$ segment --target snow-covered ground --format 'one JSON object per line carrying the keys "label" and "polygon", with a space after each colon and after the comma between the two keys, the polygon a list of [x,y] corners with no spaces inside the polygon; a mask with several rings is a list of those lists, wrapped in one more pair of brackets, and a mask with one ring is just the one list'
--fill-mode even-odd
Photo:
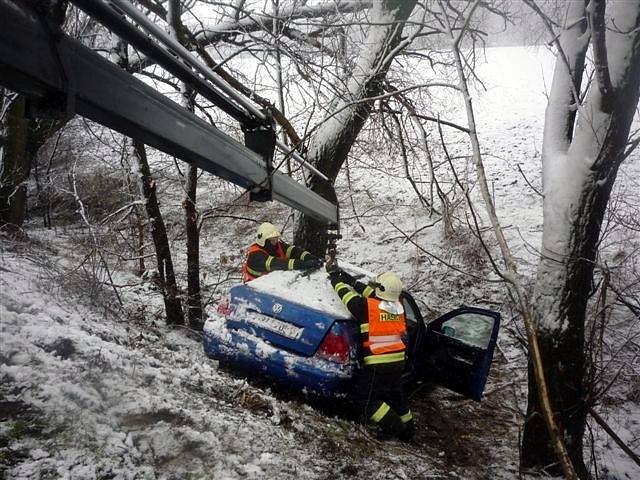
{"label": "snow-covered ground", "polygon": [[[33,225],[26,229],[31,240],[20,242],[2,237],[0,245],[0,471],[6,478],[133,479],[209,478],[213,479],[444,478],[518,478],[518,436],[526,401],[526,361],[517,337],[523,334],[502,285],[487,282],[494,277],[467,230],[459,226],[459,235],[445,239],[442,224],[430,217],[401,173],[395,177],[371,170],[354,160],[351,170],[353,206],[347,196],[345,177],[340,179],[343,240],[338,244],[340,258],[375,272],[396,269],[417,297],[429,318],[464,303],[501,310],[504,322],[484,401],[479,405],[444,391],[419,391],[410,398],[420,430],[414,443],[378,442],[337,405],[327,405],[275,388],[263,381],[250,383],[204,356],[199,337],[185,329],[167,329],[163,322],[161,297],[151,281],[143,281],[123,266],[111,272],[123,305],[108,284],[95,285],[91,272],[105,273],[80,227],[47,231]],[[540,155],[545,104],[545,83],[550,77],[554,59],[545,49],[511,48],[487,49],[486,62],[478,71],[487,88],[474,99],[485,160],[498,211],[525,278],[533,280],[542,227],[541,199],[532,186],[540,190]],[[201,250],[203,279],[210,314],[228,286],[240,278],[241,249],[252,242],[255,223],[221,216],[204,222]],[[614,360],[622,375],[598,409],[632,450],[640,451],[640,365],[632,347],[628,356]],[[598,459],[600,479],[640,479],[640,469],[593,423],[594,456]],[[275,222],[291,238],[290,212],[282,206],[268,204],[248,207],[238,204],[230,214]],[[639,233],[628,229],[606,238],[609,256],[626,255],[638,271]],[[202,179],[201,207],[232,201],[239,192],[214,180]],[[616,191],[633,193],[638,204],[640,158],[636,153],[622,166]],[[170,192],[170,180],[164,180],[159,191],[172,233],[179,232],[181,191]],[[638,323],[621,307],[612,316],[616,333],[637,332]],[[178,272],[185,272],[183,247],[175,240],[174,253]],[[468,144],[453,143],[451,154],[468,155]],[[452,107],[447,120],[463,122],[460,110]],[[458,273],[442,262],[476,273],[476,277]],[[615,352],[617,338],[609,338],[607,345]],[[464,222],[464,206],[457,215]]]}
{"label": "snow-covered ground", "polygon": [[[315,410],[297,395],[274,395],[267,386],[257,387],[219,368],[217,363],[204,356],[199,338],[185,330],[167,330],[160,323],[128,316],[114,304],[87,304],[81,283],[73,294],[59,286],[70,273],[60,268],[68,239],[47,237],[34,232],[29,246],[3,239],[0,309],[2,343],[0,404],[1,412],[2,465],[6,478],[134,479],[153,478],[269,479],[274,478],[296,479],[340,477],[369,478],[416,478],[438,474],[467,478],[464,468],[445,464],[445,451],[439,450],[431,458],[422,447],[388,441],[386,454],[379,459],[373,459],[381,444],[351,419],[339,416],[340,406],[320,406]],[[157,294],[144,285],[125,297],[128,302],[136,299],[152,311],[160,308]]]}

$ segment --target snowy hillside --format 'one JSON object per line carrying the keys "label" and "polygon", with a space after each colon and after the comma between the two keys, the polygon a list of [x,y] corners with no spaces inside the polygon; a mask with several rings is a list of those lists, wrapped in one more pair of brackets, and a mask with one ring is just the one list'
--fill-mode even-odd
{"label": "snowy hillside", "polygon": [[[337,402],[323,402],[260,379],[246,379],[205,356],[199,335],[186,329],[169,329],[164,323],[162,298],[151,276],[136,277],[132,261],[109,272],[113,281],[96,284],[92,273],[105,271],[81,222],[48,230],[34,217],[24,230],[29,239],[19,241],[2,234],[0,246],[0,475],[7,479],[341,479],[518,479],[518,445],[526,402],[526,352],[522,345],[523,329],[503,286],[498,282],[471,235],[461,227],[456,236],[445,238],[442,226],[421,205],[403,173],[372,170],[362,149],[350,165],[350,178],[338,177],[343,239],[338,244],[339,259],[374,272],[397,270],[429,319],[465,303],[501,311],[504,322],[483,402],[477,404],[445,390],[424,388],[414,393],[410,399],[419,429],[413,442],[378,441]],[[487,88],[474,93],[483,152],[498,213],[528,285],[534,281],[542,224],[540,158],[546,94],[554,59],[547,50],[512,47],[489,49],[477,73]],[[291,241],[291,210],[274,203],[249,205],[237,200],[238,190],[203,176],[199,192],[203,210],[226,204],[230,211],[207,220],[202,227],[201,258],[207,313],[211,318],[229,288],[240,279],[241,250],[254,241],[254,221],[272,220]],[[620,379],[602,399],[601,413],[632,450],[640,451],[640,352],[637,319],[618,304],[614,328],[605,340]],[[640,479],[640,467],[633,463],[597,424],[590,422],[589,443],[599,464],[601,479],[624,480]],[[156,159],[165,169],[158,183],[164,213],[168,216],[178,271],[185,272],[181,203],[183,191],[176,187],[172,163]],[[621,227],[602,240],[607,258],[626,258],[629,268],[639,271],[640,232]],[[637,151],[622,165],[615,192],[633,192],[637,203],[640,190],[640,156]],[[305,282],[294,290],[313,307],[328,283]],[[453,152],[469,179],[468,145],[449,132]],[[447,120],[463,122],[463,110],[452,101]],[[639,211],[637,204],[617,206],[620,214]],[[461,226],[468,220],[462,205],[457,213]],[[624,344],[624,357],[612,354]],[[380,159],[395,152],[377,151]],[[105,146],[85,145],[87,152]],[[336,300],[333,311],[344,312]]]}

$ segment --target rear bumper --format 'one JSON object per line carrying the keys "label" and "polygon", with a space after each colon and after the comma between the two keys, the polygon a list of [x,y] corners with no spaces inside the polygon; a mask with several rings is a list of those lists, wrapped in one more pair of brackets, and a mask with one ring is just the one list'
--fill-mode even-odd
{"label": "rear bumper", "polygon": [[259,372],[295,388],[312,392],[325,397],[339,396],[348,393],[353,385],[356,372],[355,362],[340,364],[314,356],[308,357],[277,348],[245,331],[227,328],[225,319],[220,318],[210,321],[205,325],[203,346],[206,354],[211,358],[254,372]]}

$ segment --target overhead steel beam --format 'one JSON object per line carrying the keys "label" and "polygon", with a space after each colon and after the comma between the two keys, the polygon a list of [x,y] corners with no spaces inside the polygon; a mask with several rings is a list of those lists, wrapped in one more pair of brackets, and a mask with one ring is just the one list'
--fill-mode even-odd
{"label": "overhead steel beam", "polygon": [[[12,90],[37,99],[49,98],[56,95],[70,98],[75,112],[90,119],[195,165],[204,170],[249,190],[260,190],[269,184],[269,172],[262,157],[169,99],[152,88],[70,37],[52,33],[43,20],[20,0],[0,0],[0,83]],[[338,207],[289,177],[277,171],[272,173],[271,182],[274,199],[330,225],[338,225]]]}
{"label": "overhead steel beam", "polygon": [[[255,108],[251,112],[243,105],[238,105],[231,99],[223,95],[195,72],[178,57],[175,52],[169,50],[160,44],[155,42],[145,33],[137,29],[125,19],[122,13],[111,5],[101,0],[73,0],[76,5],[128,43],[152,59],[173,75],[192,86],[202,95],[242,124],[264,123],[265,119],[264,115]],[[175,41],[174,48],[185,48]],[[141,15],[143,14],[129,4],[130,7]]]}
{"label": "overhead steel beam", "polygon": [[[152,21],[128,0],[107,0],[124,12],[146,31],[152,35],[169,48],[185,62],[210,81],[231,98],[257,118],[264,122],[268,122],[268,117],[245,96],[237,91],[219,76],[213,73],[209,67],[196,57],[191,54],[179,41],[172,37]],[[101,3],[103,0],[71,0],[78,5],[95,4]]]}
{"label": "overhead steel beam", "polygon": [[[258,124],[266,125],[271,128],[270,119],[255,105],[247,97],[233,89],[230,85],[194,56],[184,47],[149,19],[128,0],[70,0],[77,6],[143,53],[181,80],[189,84],[199,93],[239,121],[246,127],[250,128]],[[276,147],[312,173],[327,181],[327,177],[293,150],[276,138]],[[156,43],[124,18],[122,11],[161,43]],[[223,96],[209,84],[197,75],[196,71],[226,94],[228,98]],[[238,105],[233,104],[229,99],[234,100]],[[185,62],[178,61],[176,55]],[[191,65],[192,70],[187,65]]]}

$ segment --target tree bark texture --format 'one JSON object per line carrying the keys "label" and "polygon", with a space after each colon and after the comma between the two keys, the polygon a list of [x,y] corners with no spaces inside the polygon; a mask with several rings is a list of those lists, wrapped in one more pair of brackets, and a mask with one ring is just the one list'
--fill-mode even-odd
{"label": "tree bark texture", "polygon": [[18,95],[13,101],[7,113],[5,129],[6,133],[6,143],[3,148],[0,182],[0,226],[10,225],[20,227],[24,220],[26,209],[26,181],[30,172],[32,160],[28,149],[30,124],[29,120],[25,118],[26,98]]}
{"label": "tree bark texture", "polygon": [[[26,117],[27,109],[27,98],[19,94],[13,101],[7,116],[6,123],[3,127],[6,144],[0,151],[0,226],[21,227],[25,219],[27,207],[27,187],[25,182],[29,177],[33,162],[39,149],[50,137],[67,123],[70,118],[50,119],[35,119]],[[47,16],[52,25],[62,25],[65,19],[68,2],[65,0],[53,3],[45,2],[34,5],[41,15]]]}
{"label": "tree bark texture", "polygon": [[[196,200],[198,173],[197,167],[187,163],[184,182],[185,196],[183,201],[186,237],[187,263],[187,315],[189,326],[197,330],[202,330],[203,324],[199,261],[199,243],[198,212],[196,206]],[[181,21],[181,10],[180,0],[170,0],[168,4],[168,12],[167,16],[170,26],[170,33],[184,46],[188,46],[186,30]],[[194,91],[186,84],[181,82],[181,105],[190,112],[194,113]]]}
{"label": "tree bark texture", "polygon": [[203,313],[201,295],[199,260],[199,241],[200,237],[199,233],[198,222],[199,215],[196,206],[196,192],[198,173],[197,167],[189,164],[185,173],[185,188],[186,192],[184,201],[185,217],[185,224],[187,240],[187,272],[188,294],[187,305],[189,326],[194,329],[198,330],[202,330],[203,324]]}
{"label": "tree bark texture", "polygon": [[[586,362],[584,347],[586,307],[594,269],[601,226],[614,182],[623,156],[640,91],[640,3],[611,2],[612,26],[606,33],[612,89],[602,88],[596,83],[590,87],[586,100],[579,109],[575,132],[566,120],[571,106],[566,94],[556,93],[556,87],[566,85],[566,66],[557,61],[547,114],[543,147],[544,221],[542,253],[534,294],[535,317],[549,390],[558,422],[575,469],[581,478],[589,477],[583,459],[583,439],[586,417],[589,407],[585,382]],[[539,468],[551,465],[556,461],[540,411],[535,381],[530,367],[528,412],[523,435],[521,464],[527,468]],[[569,132],[567,142],[558,141]]]}
{"label": "tree bark texture", "polygon": [[[330,179],[329,183],[312,176],[307,185],[314,191],[330,201],[337,202],[333,184],[349,152],[370,114],[372,101],[366,100],[383,92],[384,79],[391,63],[398,50],[404,25],[416,5],[415,0],[378,0],[373,3],[371,23],[368,38],[375,38],[376,42],[365,47],[346,84],[346,92],[331,103],[333,115],[322,124],[312,138],[308,150],[307,160]],[[324,256],[327,243],[327,232],[326,225],[306,215],[301,215],[296,225],[294,241],[316,255]]]}
{"label": "tree bark texture", "polygon": [[145,203],[145,208],[150,221],[151,233],[155,248],[157,264],[165,307],[167,325],[180,325],[184,324],[182,305],[178,292],[167,233],[158,202],[156,192],[156,184],[151,175],[144,144],[139,141],[133,140],[134,155],[138,163],[139,171],[139,184]]}
{"label": "tree bark texture", "polygon": [[9,225],[16,227],[21,227],[25,219],[27,208],[27,182],[34,161],[41,146],[67,123],[68,119],[35,119],[27,118],[27,98],[19,94],[9,107],[4,127],[6,142],[3,146],[0,169],[0,226]]}

